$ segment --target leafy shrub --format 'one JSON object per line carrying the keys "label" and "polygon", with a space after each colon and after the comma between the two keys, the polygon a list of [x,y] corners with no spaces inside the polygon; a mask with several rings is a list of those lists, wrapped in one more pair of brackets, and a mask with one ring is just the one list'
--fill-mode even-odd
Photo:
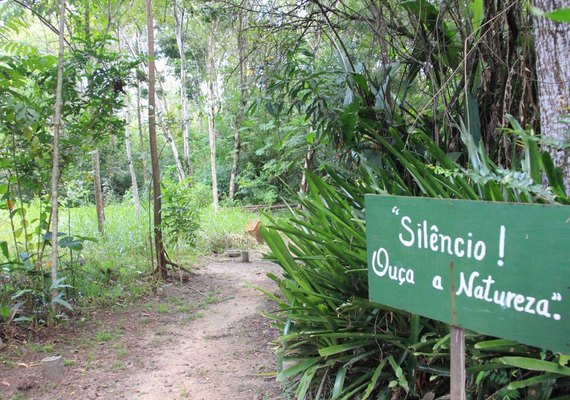
{"label": "leafy shrub", "polygon": [[212,194],[210,186],[207,185],[201,182],[197,182],[192,184],[188,190],[188,193],[190,198],[190,202],[195,208],[201,209],[212,203]]}
{"label": "leafy shrub", "polygon": [[167,242],[175,246],[182,240],[188,244],[194,244],[196,239],[196,233],[200,226],[199,208],[196,200],[193,196],[193,191],[188,181],[178,182],[167,181],[163,183],[162,198],[162,226],[165,236]]}
{"label": "leafy shrub", "polygon": [[242,198],[245,199],[252,204],[268,204],[270,205],[275,203],[277,199],[277,191],[275,187],[269,183],[270,177],[263,173],[256,177],[256,172],[251,164],[248,164],[238,177],[237,182],[238,190],[237,195]]}
{"label": "leafy shrub", "polygon": [[76,179],[70,179],[65,181],[64,182],[64,188],[63,197],[66,201],[66,205],[69,207],[75,207],[88,204],[91,200],[92,196],[92,185],[88,185],[89,182],[85,182],[84,180]]}

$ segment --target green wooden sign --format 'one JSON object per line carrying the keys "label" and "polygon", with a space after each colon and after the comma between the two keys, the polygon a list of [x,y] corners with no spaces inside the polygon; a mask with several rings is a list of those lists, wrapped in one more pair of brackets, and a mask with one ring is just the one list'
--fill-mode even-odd
{"label": "green wooden sign", "polygon": [[388,196],[367,195],[366,202],[367,246],[370,299],[376,302],[475,331],[563,353],[570,354],[570,206],[532,205]]}

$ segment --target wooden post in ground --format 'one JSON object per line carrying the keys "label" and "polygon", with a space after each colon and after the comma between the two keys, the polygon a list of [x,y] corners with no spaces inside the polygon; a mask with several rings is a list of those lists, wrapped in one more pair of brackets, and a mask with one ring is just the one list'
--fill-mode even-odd
{"label": "wooden post in ground", "polygon": [[450,340],[451,344],[451,353],[450,368],[451,390],[450,394],[451,400],[466,400],[465,383],[466,379],[465,362],[465,350],[464,329],[455,326],[451,326],[451,336]]}
{"label": "wooden post in ground", "polygon": [[456,299],[456,289],[454,273],[454,263],[452,259],[449,266],[451,283],[450,289],[451,303],[451,317],[452,323],[450,333],[450,396],[451,400],[466,400],[465,385],[466,376],[465,365],[465,348],[464,329],[457,326],[458,322]]}
{"label": "wooden post in ground", "polygon": [[56,355],[42,359],[41,363],[42,367],[42,373],[45,378],[51,381],[56,382],[60,381],[64,378],[65,374],[65,370],[62,355]]}

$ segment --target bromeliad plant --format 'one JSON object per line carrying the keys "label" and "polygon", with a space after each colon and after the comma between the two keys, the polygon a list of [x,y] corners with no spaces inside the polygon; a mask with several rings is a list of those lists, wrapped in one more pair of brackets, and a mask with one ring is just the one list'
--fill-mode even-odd
{"label": "bromeliad plant", "polygon": [[[271,251],[268,257],[283,267],[283,278],[271,275],[279,286],[284,298],[274,297],[280,308],[272,317],[283,332],[279,340],[279,379],[301,399],[362,399],[437,398],[449,394],[449,328],[445,324],[386,307],[368,300],[364,214],[364,194],[373,193],[500,201],[569,203],[547,152],[540,154],[536,141],[513,121],[514,130],[520,135],[524,151],[517,171],[502,169],[492,162],[482,146],[476,146],[465,128],[462,133],[469,158],[468,167],[463,167],[442,151],[430,137],[416,129],[404,141],[398,129],[391,129],[385,137],[369,129],[358,133],[382,155],[377,164],[364,160],[358,174],[342,173],[327,167],[327,180],[308,173],[309,193],[296,198],[301,208],[291,210],[290,218],[277,220],[263,232]],[[468,366],[468,390],[470,399],[567,398],[570,393],[570,370],[567,356],[469,332],[466,339]],[[551,178],[551,188],[543,188],[540,181],[543,173]]]}

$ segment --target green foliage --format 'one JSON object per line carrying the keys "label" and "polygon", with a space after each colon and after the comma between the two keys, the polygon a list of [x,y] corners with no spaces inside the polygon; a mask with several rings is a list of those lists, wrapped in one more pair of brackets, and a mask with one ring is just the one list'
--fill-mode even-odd
{"label": "green foliage", "polygon": [[[416,357],[407,349],[414,345],[421,347],[418,327],[409,323],[408,314],[382,308],[368,300],[366,262],[366,242],[362,208],[354,207],[354,202],[361,202],[361,196],[357,199],[343,198],[335,188],[314,175],[308,174],[310,193],[297,199],[301,206],[300,211],[294,210],[290,218],[282,221],[263,232],[271,251],[268,257],[279,263],[285,272],[283,278],[269,276],[278,283],[285,300],[275,299],[281,308],[274,317],[282,331],[278,358],[281,368],[278,378],[291,388],[296,388],[297,398],[358,398],[365,393],[378,395],[398,396],[415,387],[412,373],[416,364]],[[391,367],[384,370],[388,355],[393,355]],[[288,246],[278,231],[287,236]]]}
{"label": "green foliage", "polygon": [[567,8],[562,8],[546,13],[545,16],[550,19],[554,21],[561,22],[566,22],[566,23],[570,22],[570,7],[565,7]]}
{"label": "green foliage", "polygon": [[[239,189],[237,193],[240,198],[247,203],[273,205],[277,200],[277,189],[272,185],[267,183],[271,180],[269,171],[277,162],[273,160],[265,164],[261,174],[256,177],[253,165],[251,163],[247,164],[240,174],[237,181]],[[274,176],[280,176],[277,172]]]}
{"label": "green foliage", "polygon": [[[46,321],[51,307],[51,290],[55,287],[60,291],[59,296],[54,300],[60,307],[62,317],[70,312],[70,307],[79,308],[93,305],[100,306],[136,298],[148,292],[148,286],[141,279],[144,271],[148,269],[148,220],[136,216],[132,206],[115,205],[107,207],[106,237],[102,240],[93,239],[99,235],[94,206],[63,210],[59,237],[60,255],[59,262],[61,279],[52,286],[49,273],[50,265],[41,254],[48,253],[52,238],[50,233],[34,237],[38,242],[28,242],[28,252],[22,251],[24,247],[23,234],[17,243],[20,251],[16,253],[16,245],[9,240],[12,230],[9,224],[0,223],[0,283],[1,325],[0,334],[12,331],[16,327],[24,327],[30,324],[40,324]],[[38,215],[47,206],[34,201],[26,210],[26,216]],[[0,220],[10,220],[8,210],[0,210]],[[28,225],[32,231],[37,221]]]}
{"label": "green foliage", "polygon": [[162,186],[162,227],[167,243],[177,246],[179,242],[183,241],[192,246],[196,240],[196,233],[200,226],[199,210],[201,199],[199,198],[201,187],[194,189],[189,181],[177,182],[167,181],[163,181]]}
{"label": "green foliage", "polygon": [[[441,323],[387,308],[368,301],[363,194],[371,193],[479,200],[522,202],[568,203],[561,179],[548,154],[539,152],[536,138],[511,119],[513,137],[522,138],[520,150],[513,152],[513,169],[508,169],[495,162],[481,135],[481,122],[475,96],[466,95],[461,114],[453,114],[458,122],[454,132],[439,131],[439,144],[433,136],[431,116],[420,117],[421,112],[405,100],[406,93],[413,88],[409,72],[403,75],[401,65],[384,66],[383,74],[373,77],[358,73],[345,74],[349,99],[332,113],[334,120],[323,134],[343,152],[343,164],[322,168],[327,179],[308,173],[309,193],[296,199],[302,206],[287,219],[274,224],[263,234],[271,250],[269,257],[284,269],[283,278],[272,276],[279,286],[285,300],[273,296],[281,308],[273,317],[281,330],[279,357],[283,364],[278,377],[300,398],[352,399],[357,398],[421,398],[431,392],[437,397],[449,393],[449,327]],[[467,338],[469,376],[468,389],[470,399],[524,397],[539,390],[544,399],[553,394],[564,395],[568,383],[565,377],[552,378],[554,354],[520,345],[482,350],[475,346],[494,339],[474,334]],[[447,31],[434,16],[438,15],[431,4],[408,1],[406,7],[429,29]],[[448,154],[441,139],[444,134],[461,138],[464,147]],[[445,56],[437,62],[452,63],[454,49],[441,43]],[[541,184],[543,173],[550,177],[551,186],[545,189]],[[508,357],[514,353],[521,356],[524,361]],[[548,364],[534,363],[544,359]],[[319,114],[316,118],[332,118]],[[526,382],[517,386],[516,381]]]}
{"label": "green foliage", "polygon": [[[445,155],[428,136],[417,131],[408,138],[406,147],[394,131],[389,139],[374,135],[374,139],[383,153],[381,166],[363,163],[356,180],[328,167],[329,182],[309,173],[309,194],[298,198],[301,208],[293,211],[289,219],[279,221],[263,233],[271,251],[269,258],[277,262],[284,270],[284,278],[272,277],[278,284],[286,300],[273,297],[281,307],[274,317],[281,330],[279,358],[293,366],[283,367],[278,377],[290,388],[296,388],[297,398],[392,398],[407,395],[419,399],[431,390],[437,395],[448,393],[448,355],[449,328],[441,323],[383,307],[368,300],[366,265],[366,247],[363,198],[365,193],[382,193],[500,201],[549,202],[567,202],[568,198],[556,188],[546,189],[534,183],[527,172],[503,170],[492,163],[482,146],[477,147],[465,131],[464,137],[470,160],[470,168],[464,168]],[[470,398],[486,398],[490,396],[517,398],[536,392],[538,382],[542,394],[553,393],[563,394],[568,383],[563,368],[556,366],[554,354],[537,349],[473,334],[467,338],[469,385]],[[528,150],[521,163],[544,173],[546,164],[532,165],[540,157],[530,156],[533,150]],[[433,161],[429,164],[424,163],[426,157]]]}
{"label": "green foliage", "polygon": [[538,8],[531,5],[529,10],[535,15],[541,17],[545,17],[554,21],[559,22],[563,22],[567,23],[570,22],[570,7],[560,8],[549,12],[545,12]]}

